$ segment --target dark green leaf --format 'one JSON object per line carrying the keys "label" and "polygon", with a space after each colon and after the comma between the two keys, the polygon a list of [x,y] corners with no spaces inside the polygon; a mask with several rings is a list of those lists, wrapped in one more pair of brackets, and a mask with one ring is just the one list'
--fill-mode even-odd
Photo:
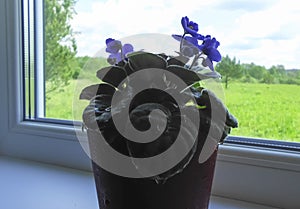
{"label": "dark green leaf", "polygon": [[169,65],[166,70],[173,73],[183,80],[188,86],[193,84],[198,81],[206,78],[206,77],[196,73],[195,72],[183,67],[176,65]]}
{"label": "dark green leaf", "polygon": [[133,71],[137,71],[142,69],[153,68],[164,69],[167,67],[167,63],[165,59],[155,54],[144,52],[135,52],[137,53],[132,53],[128,55],[129,64],[131,68]]}
{"label": "dark green leaf", "polygon": [[168,63],[168,65],[178,65],[183,67],[189,60],[189,58],[184,56],[175,56],[177,57],[173,57],[167,61]]}
{"label": "dark green leaf", "polygon": [[112,86],[108,84],[94,84],[96,85],[91,85],[87,87],[85,87],[82,91],[80,95],[80,99],[90,100],[96,96],[96,95],[105,94],[109,95],[113,95],[115,91],[115,88]]}
{"label": "dark green leaf", "polygon": [[238,122],[236,118],[227,110],[226,119],[226,125],[233,128],[237,128],[238,126]]}
{"label": "dark green leaf", "polygon": [[106,82],[116,87],[118,87],[121,82],[127,77],[127,73],[126,72],[123,68],[116,66],[111,66],[100,69],[97,73],[97,77],[103,81],[104,82]]}

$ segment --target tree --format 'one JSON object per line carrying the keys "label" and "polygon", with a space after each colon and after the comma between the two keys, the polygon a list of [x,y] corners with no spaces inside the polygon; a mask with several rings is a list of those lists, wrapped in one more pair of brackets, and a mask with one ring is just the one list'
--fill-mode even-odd
{"label": "tree", "polygon": [[272,67],[268,69],[269,76],[273,78],[272,83],[286,83],[287,78],[287,74],[285,69],[283,65],[275,65],[277,66],[272,66]]}
{"label": "tree", "polygon": [[273,66],[269,69],[269,73],[275,77],[280,80],[286,78],[286,76],[287,74],[285,69],[283,65],[275,65],[277,66]]}
{"label": "tree", "polygon": [[228,88],[228,84],[230,79],[233,78],[239,78],[241,77],[243,72],[242,71],[241,66],[239,62],[237,62],[235,57],[231,60],[227,54],[225,58],[224,56],[221,61],[216,66],[216,71],[218,71],[223,77],[225,84],[225,88]]}
{"label": "tree", "polygon": [[71,27],[70,22],[76,12],[74,8],[76,1],[74,0],[45,0],[45,44],[45,78],[47,82],[46,92],[52,91],[62,86],[67,85],[69,81],[73,76],[73,75],[78,69],[77,61],[75,57],[77,51],[77,47],[74,35],[75,34]]}
{"label": "tree", "polygon": [[242,64],[242,67],[246,75],[248,75],[255,79],[260,81],[261,80],[263,79],[265,74],[267,73],[267,69],[263,66],[256,65],[253,63],[249,64]]}

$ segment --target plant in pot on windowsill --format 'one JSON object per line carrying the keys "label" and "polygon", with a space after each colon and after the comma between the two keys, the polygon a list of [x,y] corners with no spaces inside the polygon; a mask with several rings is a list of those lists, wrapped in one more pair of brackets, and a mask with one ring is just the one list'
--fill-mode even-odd
{"label": "plant in pot on windowsill", "polygon": [[171,35],[175,40],[179,41],[179,51],[175,57],[162,53],[154,53],[134,50],[131,44],[122,45],[121,41],[115,40],[110,38],[106,40],[106,51],[110,54],[107,60],[112,65],[101,69],[97,72],[97,77],[101,80],[100,84],[88,86],[81,91],[80,99],[91,100],[83,113],[83,122],[88,134],[88,139],[100,209],[189,209],[208,208],[218,146],[228,134],[231,128],[237,127],[237,121],[229,112],[223,103],[213,92],[202,85],[201,81],[208,79],[217,79],[221,76],[214,70],[213,61],[221,61],[221,55],[217,49],[219,42],[210,36],[204,36],[198,33],[198,25],[184,16],[181,21],[184,31],[184,35]]}

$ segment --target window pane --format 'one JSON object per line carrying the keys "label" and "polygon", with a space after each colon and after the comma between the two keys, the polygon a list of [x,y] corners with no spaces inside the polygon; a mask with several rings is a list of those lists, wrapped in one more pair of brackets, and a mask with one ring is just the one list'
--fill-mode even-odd
{"label": "window pane", "polygon": [[[45,104],[43,117],[68,120],[73,120],[73,100],[79,98],[78,78],[82,88],[93,82],[97,82],[95,72],[103,66],[107,65],[106,59],[95,58],[96,53],[105,48],[105,38],[112,38],[119,39],[141,33],[181,34],[180,18],[186,15],[199,24],[199,34],[214,34],[221,44],[218,48],[224,59],[215,67],[223,76],[222,80],[225,94],[225,101],[232,113],[238,118],[240,125],[238,129],[232,130],[232,135],[239,135],[243,136],[300,142],[300,117],[299,113],[300,95],[300,53],[299,49],[300,41],[300,34],[297,25],[300,20],[300,9],[293,0],[262,1],[229,1],[225,0],[197,1],[192,4],[184,4],[180,1],[143,1],[123,0],[119,1],[109,0],[44,0],[42,17],[45,26],[36,28],[43,31],[43,47],[36,48],[43,51],[44,60],[43,64],[44,74],[37,77],[43,76],[45,80],[44,86],[45,102],[37,102],[38,106]],[[78,100],[77,113],[81,112],[86,103]],[[76,114],[74,119],[81,120],[80,114]]]}
{"label": "window pane", "polygon": [[77,46],[75,38],[75,33],[70,23],[75,14],[75,0],[44,0],[44,39],[45,41],[44,46],[45,64],[44,62],[45,76],[44,74],[45,82],[45,87],[46,103],[45,116],[49,118],[72,119],[72,98],[73,92],[71,92],[75,77],[79,67],[76,56],[77,50]]}

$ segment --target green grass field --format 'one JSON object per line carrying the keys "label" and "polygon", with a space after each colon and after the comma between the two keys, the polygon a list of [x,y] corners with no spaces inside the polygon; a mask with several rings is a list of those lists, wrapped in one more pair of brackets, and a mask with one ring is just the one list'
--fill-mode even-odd
{"label": "green grass field", "polygon": [[[300,113],[299,109],[300,105],[300,85],[268,84],[230,83],[228,89],[224,89],[225,95],[225,102],[231,113],[237,117],[239,121],[239,128],[233,129],[231,135],[248,136],[262,138],[266,138],[300,142]],[[86,101],[79,101],[80,89],[90,84],[87,80],[81,79],[79,83],[75,81],[71,81],[70,85],[63,90],[65,91],[57,91],[50,94],[46,104],[46,117],[65,119],[80,120],[81,118],[82,109],[89,103]],[[75,109],[73,110],[73,103]]]}
{"label": "green grass field", "polygon": [[300,104],[300,85],[270,84],[260,84],[232,83],[226,91],[225,89],[226,103],[231,113],[237,117],[239,121],[239,129],[232,129],[232,135],[247,136],[252,136],[262,138],[267,138],[300,142],[300,110],[299,112]]}

